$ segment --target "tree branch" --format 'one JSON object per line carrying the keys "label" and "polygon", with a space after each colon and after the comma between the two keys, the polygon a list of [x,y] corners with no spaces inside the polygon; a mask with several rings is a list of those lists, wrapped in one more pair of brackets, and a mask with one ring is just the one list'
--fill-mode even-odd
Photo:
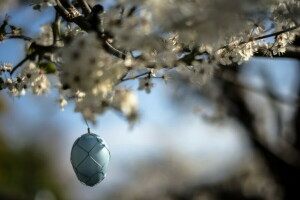
{"label": "tree branch", "polygon": [[296,107],[300,107],[300,98],[298,97],[296,97],[292,100],[281,97],[278,96],[273,94],[267,93],[266,92],[264,89],[261,89],[253,87],[243,84],[239,81],[236,78],[232,72],[226,70],[221,73],[217,71],[215,74],[215,77],[219,78],[226,82],[231,84],[234,85],[234,86],[246,91],[252,92],[265,97],[277,103],[283,104],[289,106]]}
{"label": "tree branch", "polygon": [[260,129],[255,125],[255,114],[251,112],[251,108],[247,104],[245,100],[243,92],[237,87],[232,87],[232,85],[222,81],[223,89],[224,93],[223,94],[225,98],[229,101],[227,107],[234,118],[235,118],[245,127],[248,132],[249,138],[256,149],[260,151],[266,162],[270,170],[273,174],[275,178],[281,186],[284,191],[284,195],[283,199],[291,200],[299,198],[299,191],[297,185],[298,185],[300,174],[300,154],[297,150],[292,147],[281,141],[274,146],[272,146],[259,136],[261,133]]}
{"label": "tree branch", "polygon": [[56,9],[56,10],[64,19],[68,20],[69,15],[69,11],[64,7],[60,1],[61,0],[56,0],[56,6],[53,7]]}
{"label": "tree branch", "polygon": [[104,49],[106,50],[113,55],[124,60],[126,58],[126,54],[112,46],[112,44],[110,44],[106,39],[104,42]]}
{"label": "tree branch", "polygon": [[34,42],[33,42],[30,47],[31,49],[32,47],[33,51],[32,53],[28,55],[15,66],[10,73],[10,75],[14,75],[12,74],[28,60],[30,59],[34,59],[37,55],[38,56],[41,58],[44,54],[48,53],[52,53],[61,48],[61,47],[53,45],[47,46],[45,46],[39,45]]}
{"label": "tree branch", "polygon": [[76,8],[66,0],[56,0],[57,5],[55,7],[56,11],[67,21],[76,23],[80,28],[88,32],[92,30],[92,29],[91,25],[90,25]]}
{"label": "tree branch", "polygon": [[52,22],[52,27],[53,41],[53,45],[57,45],[58,40],[60,39],[59,36],[60,38],[61,20],[59,15],[56,11],[55,19],[53,23]]}

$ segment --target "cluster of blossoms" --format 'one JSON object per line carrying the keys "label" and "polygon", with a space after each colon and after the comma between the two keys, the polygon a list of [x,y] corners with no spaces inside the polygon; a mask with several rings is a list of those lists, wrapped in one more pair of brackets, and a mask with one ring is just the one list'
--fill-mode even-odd
{"label": "cluster of blossoms", "polygon": [[[190,1],[174,0],[167,1],[151,0],[132,1],[124,0],[118,0],[125,5],[133,4],[145,9],[146,10],[151,13],[152,22],[151,27],[156,32],[164,32],[162,33],[175,32],[179,37],[179,42],[192,46],[206,44],[212,45],[217,49],[228,37],[237,36],[253,27],[249,23],[256,21],[255,16],[259,16],[261,18],[268,18],[270,8],[276,7],[279,4],[277,0],[257,0],[254,2],[250,0],[236,0],[224,1],[218,0],[214,1],[206,0],[194,0]],[[256,27],[261,28],[255,24]]]}
{"label": "cluster of blossoms", "polygon": [[[143,49],[147,48],[151,50],[160,46],[160,42],[154,40],[159,38],[153,34],[152,19],[152,14],[148,10],[143,8],[139,11],[139,15],[132,15],[129,13],[125,13],[126,18],[120,27],[120,18],[118,13],[118,9],[115,8],[108,11],[103,15],[104,19],[104,28],[109,28],[115,36],[115,43],[117,44],[117,48],[131,49],[135,49],[137,50],[141,48]],[[145,41],[145,37],[149,38]]]}
{"label": "cluster of blossoms", "polygon": [[[165,73],[175,69],[180,73],[188,76],[192,83],[202,86],[210,80],[218,66],[236,64],[240,65],[257,54],[262,54],[270,57],[284,54],[288,48],[299,35],[300,7],[300,0],[258,0],[254,2],[250,0],[213,1],[209,0],[193,0],[189,1],[175,0],[164,1],[152,0],[131,1],[127,0],[117,0],[114,5],[104,12],[98,4],[101,12],[93,13],[93,7],[88,11],[81,7],[82,15],[77,9],[79,16],[65,24],[56,22],[42,26],[42,33],[34,40],[35,46],[46,47],[43,52],[30,60],[50,60],[58,72],[60,93],[59,104],[62,108],[72,99],[75,103],[75,111],[80,112],[85,119],[96,122],[96,116],[103,113],[108,109],[113,109],[121,113],[130,121],[135,121],[137,117],[137,97],[133,91],[126,89],[121,89],[120,83],[128,80],[139,79],[138,90],[143,90],[149,93],[154,86],[153,79],[157,78],[168,79]],[[1,88],[7,88],[16,96],[22,95],[27,88],[31,88],[34,94],[42,94],[49,90],[50,83],[39,63],[30,62],[26,64],[21,73],[14,78],[1,78]],[[32,0],[34,6],[39,9],[49,6],[53,6],[57,9],[63,5],[56,4],[61,0]],[[59,10],[59,14],[76,9],[74,5],[65,10]],[[10,73],[12,69],[2,68],[6,73]],[[71,26],[69,22],[74,22],[79,26]],[[61,25],[54,30],[53,26]],[[92,6],[92,1],[88,1]],[[53,52],[49,51],[49,47]]]}
{"label": "cluster of blossoms", "polygon": [[287,45],[293,42],[296,36],[296,33],[294,32],[290,32],[288,33],[284,33],[277,36],[274,43],[272,44],[271,48],[273,52],[273,55],[280,55],[285,53]]}
{"label": "cluster of blossoms", "polygon": [[[49,91],[51,86],[50,82],[45,74],[43,70],[38,68],[35,63],[31,62],[25,67],[24,67],[21,73],[14,79],[10,78],[6,78],[9,77],[5,74],[4,75],[5,79],[5,82],[3,78],[0,79],[0,87],[1,89],[5,89],[7,88],[12,95],[18,97],[25,94],[27,89],[31,89],[32,93],[37,95],[42,94],[43,94]],[[7,64],[1,67],[1,73],[9,73],[11,72],[12,68],[10,64]]]}
{"label": "cluster of blossoms", "polygon": [[[82,113],[85,119],[95,122],[95,118],[96,114],[102,114],[107,108],[112,107],[120,111],[131,121],[135,120],[134,116],[136,115],[137,109],[137,101],[135,95],[128,90],[115,90],[116,85],[120,84],[120,79],[125,73],[126,68],[124,64],[121,60],[114,58],[102,49],[100,43],[97,39],[95,34],[88,35],[78,35],[70,45],[66,46],[59,52],[62,64],[59,67],[62,92],[67,94],[63,96],[76,97],[75,103],[76,105],[75,111]],[[66,104],[63,100],[62,104]]]}
{"label": "cluster of blossoms", "polygon": [[273,16],[274,20],[276,20],[276,24],[275,24],[277,29],[280,29],[284,27],[290,27],[295,25],[295,23],[297,23],[300,18],[299,7],[300,9],[300,1],[298,0],[282,0],[277,4],[273,4],[273,6],[271,8],[271,12]]}
{"label": "cluster of blossoms", "polygon": [[233,63],[241,64],[245,61],[249,60],[254,54],[254,52],[256,52],[258,48],[257,49],[258,46],[256,42],[251,42],[244,44],[240,45],[240,42],[242,41],[236,40],[235,41],[231,43],[225,48],[223,48],[219,50],[215,53],[215,57],[219,62],[220,64],[225,65],[230,65]]}

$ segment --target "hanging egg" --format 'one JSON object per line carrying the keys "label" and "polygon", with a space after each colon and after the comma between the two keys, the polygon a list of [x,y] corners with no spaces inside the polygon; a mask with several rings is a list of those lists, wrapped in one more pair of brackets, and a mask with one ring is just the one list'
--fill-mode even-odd
{"label": "hanging egg", "polygon": [[106,143],[105,143],[104,139],[97,135],[92,133],[87,133],[78,138],[74,143],[71,152],[71,163],[78,179],[83,183],[89,186],[93,186],[100,182],[105,178],[110,158],[110,153]]}

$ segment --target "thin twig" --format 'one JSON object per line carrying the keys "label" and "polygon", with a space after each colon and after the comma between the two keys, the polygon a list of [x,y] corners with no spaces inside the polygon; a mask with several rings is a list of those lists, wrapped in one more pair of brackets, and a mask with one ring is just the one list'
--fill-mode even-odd
{"label": "thin twig", "polygon": [[255,38],[250,41],[246,42],[243,43],[246,43],[258,40],[264,39],[270,37],[277,36],[283,33],[285,33],[299,28],[300,26],[298,25],[295,26],[281,31],[280,31],[269,34]]}
{"label": "thin twig", "polygon": [[28,55],[15,66],[10,73],[10,75],[14,75],[12,74],[20,67],[29,59],[34,56],[34,54],[30,54]]}
{"label": "thin twig", "polygon": [[90,6],[88,4],[85,0],[77,0],[77,1],[79,4],[82,10],[82,11],[85,16],[89,15],[91,12]]}
{"label": "thin twig", "polygon": [[27,41],[31,41],[34,40],[30,37],[22,35],[10,35],[8,36],[3,36],[3,39],[22,39]]}
{"label": "thin twig", "polygon": [[[280,35],[280,34],[288,32],[299,28],[300,26],[300,25],[296,25],[296,26],[286,29],[280,31],[265,35],[250,39],[248,40],[250,41],[243,41],[238,44],[239,45],[245,44],[248,43],[259,40],[271,37]],[[226,45],[220,48],[218,49],[223,49],[228,47],[230,45]]]}
{"label": "thin twig", "polygon": [[121,78],[121,80],[119,81],[123,82],[136,79],[147,75],[148,77],[150,73],[151,75],[151,72],[145,72],[131,77],[125,78]]}
{"label": "thin twig", "polygon": [[124,59],[126,58],[126,54],[119,50],[113,46],[112,47],[112,43],[111,45],[108,41],[105,41],[105,45],[111,49],[110,53],[111,53],[117,57]]}

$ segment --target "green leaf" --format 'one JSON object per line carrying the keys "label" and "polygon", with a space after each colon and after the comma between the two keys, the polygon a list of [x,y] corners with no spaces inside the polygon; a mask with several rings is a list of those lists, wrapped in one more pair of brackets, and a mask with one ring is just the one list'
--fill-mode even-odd
{"label": "green leaf", "polygon": [[38,63],[38,68],[42,69],[43,70],[48,74],[54,74],[56,73],[56,69],[54,64],[50,62],[44,62],[39,64]]}
{"label": "green leaf", "polygon": [[33,48],[28,48],[27,51],[28,54],[33,54],[36,50]]}

